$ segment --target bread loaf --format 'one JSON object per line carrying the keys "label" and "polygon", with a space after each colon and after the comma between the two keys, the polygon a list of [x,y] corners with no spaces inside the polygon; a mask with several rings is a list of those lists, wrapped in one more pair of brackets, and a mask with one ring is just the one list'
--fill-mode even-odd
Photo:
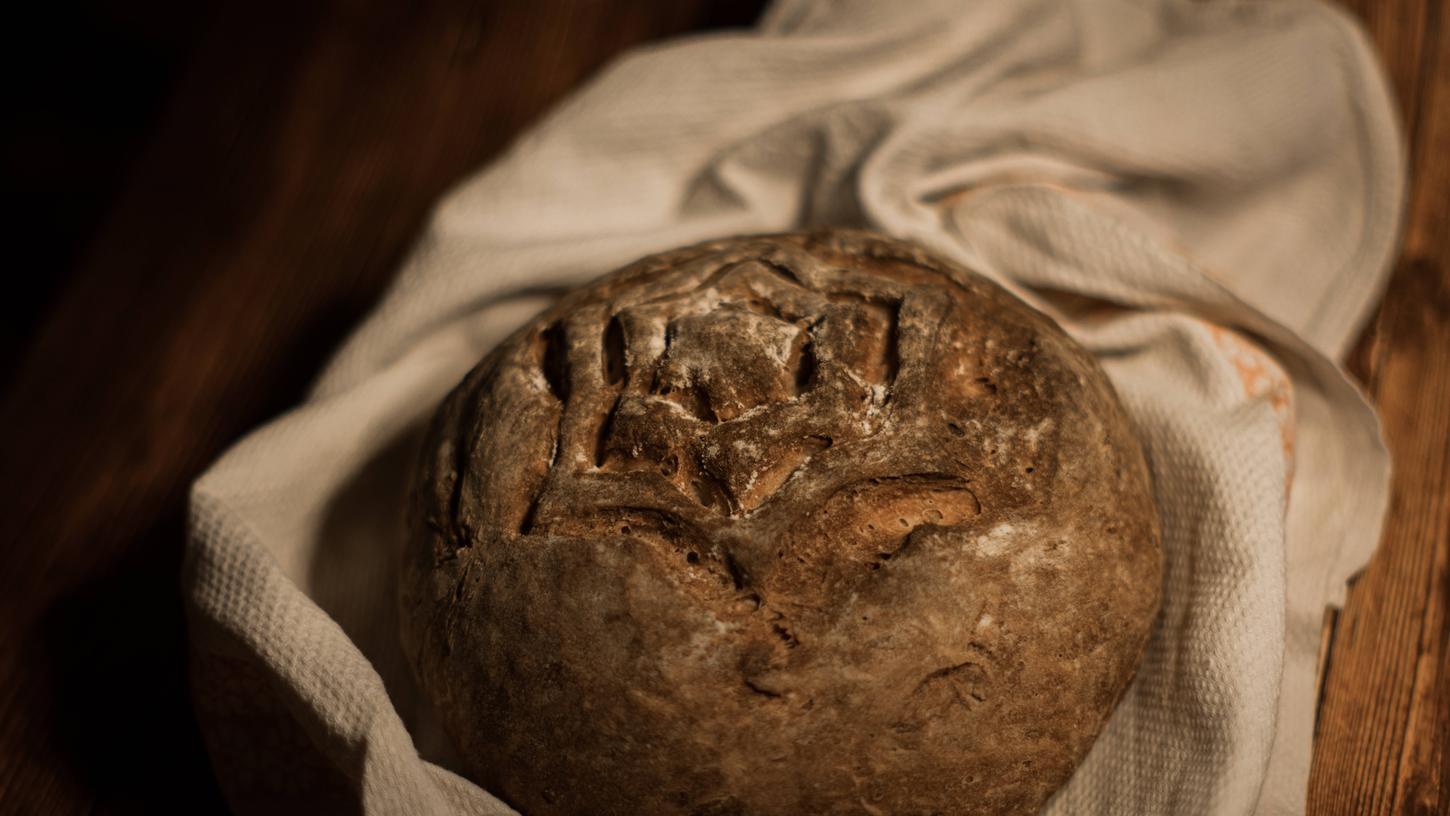
{"label": "bread loaf", "polygon": [[954,814],[1035,812],[1081,761],[1135,672],[1159,604],[1159,530],[1143,452],[1098,363],[1050,320],[982,277],[901,242],[862,232],[826,231],[721,240],[648,257],[569,294],[486,356],[441,405],[422,451],[401,578],[402,636],[420,679],[479,783],[527,814]]}

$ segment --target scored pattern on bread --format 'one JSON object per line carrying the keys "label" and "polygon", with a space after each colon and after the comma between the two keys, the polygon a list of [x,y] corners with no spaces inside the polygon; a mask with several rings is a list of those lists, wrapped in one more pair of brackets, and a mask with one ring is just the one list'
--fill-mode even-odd
{"label": "scored pattern on bread", "polygon": [[413,540],[402,573],[403,637],[424,685],[479,781],[529,813],[805,813],[860,806],[885,812],[1029,812],[1068,777],[1133,675],[1158,604],[1158,528],[1142,452],[1100,367],[1053,323],[987,280],[904,243],[856,231],[731,238],[652,256],[572,292],[490,353],[443,403],[425,444],[412,509]]}

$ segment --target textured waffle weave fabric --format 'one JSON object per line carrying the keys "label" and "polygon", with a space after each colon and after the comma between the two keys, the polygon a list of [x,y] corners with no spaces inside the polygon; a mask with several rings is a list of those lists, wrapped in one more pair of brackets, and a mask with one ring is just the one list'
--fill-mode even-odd
{"label": "textured waffle weave fabric", "polygon": [[420,430],[445,392],[496,342],[567,288],[650,252],[721,236],[827,224],[869,227],[912,240],[988,275],[1055,317],[1100,359],[1138,426],[1150,459],[1165,536],[1164,609],[1138,677],[1084,764],[1047,808],[1052,814],[1294,813],[1305,807],[1320,615],[1375,546],[1386,499],[1388,466],[1373,413],[1336,365],[1376,297],[1394,253],[1403,197],[1403,155],[1385,82],[1359,29],[1322,3],[1147,0],[1040,0],[890,3],[781,0],[753,30],[659,44],[621,57],[442,203],[388,296],[331,361],[304,403],[241,440],[194,485],[184,586],[190,605],[195,701],[222,785],[240,813],[331,812],[345,803],[375,813],[511,813],[463,776],[401,657],[393,592],[403,499]]}

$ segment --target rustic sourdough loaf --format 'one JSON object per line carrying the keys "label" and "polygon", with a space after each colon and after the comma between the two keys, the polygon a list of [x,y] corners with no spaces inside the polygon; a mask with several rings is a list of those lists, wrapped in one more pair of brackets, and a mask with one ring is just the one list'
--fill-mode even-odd
{"label": "rustic sourdough loaf", "polygon": [[945,814],[1034,812],[1073,773],[1133,675],[1160,601],[1160,537],[1143,453],[1099,365],[1052,322],[982,277],[900,242],[862,232],[826,231],[721,240],[649,257],[571,293],[484,358],[439,409],[422,453],[401,580],[403,637],[421,680],[477,781],[527,814]]}

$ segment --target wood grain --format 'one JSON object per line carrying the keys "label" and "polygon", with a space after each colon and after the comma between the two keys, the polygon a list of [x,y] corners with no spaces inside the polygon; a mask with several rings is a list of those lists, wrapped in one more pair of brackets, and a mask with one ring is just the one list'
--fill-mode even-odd
{"label": "wood grain", "polygon": [[609,57],[635,43],[704,27],[750,23],[760,4],[669,0],[598,2],[501,0],[497,2],[223,4],[203,34],[148,147],[128,173],[129,181],[19,360],[0,402],[0,484],[0,593],[0,811],[24,813],[129,812],[211,812],[222,808],[191,717],[182,671],[184,641],[177,581],[185,492],[190,480],[233,439],[297,400],[326,355],[380,294],[437,198]]}
{"label": "wood grain", "polygon": [[1383,3],[1366,0],[1349,4],[1366,25],[1385,62],[1402,107],[1410,149],[1411,191],[1403,250],[1380,309],[1352,355],[1351,366],[1378,407],[1395,468],[1390,511],[1378,551],[1350,589],[1344,609],[1328,616],[1328,643],[1309,792],[1309,812],[1319,814],[1450,813],[1446,746],[1450,736],[1450,626],[1446,620],[1450,601],[1450,27],[1445,6],[1440,1]]}

